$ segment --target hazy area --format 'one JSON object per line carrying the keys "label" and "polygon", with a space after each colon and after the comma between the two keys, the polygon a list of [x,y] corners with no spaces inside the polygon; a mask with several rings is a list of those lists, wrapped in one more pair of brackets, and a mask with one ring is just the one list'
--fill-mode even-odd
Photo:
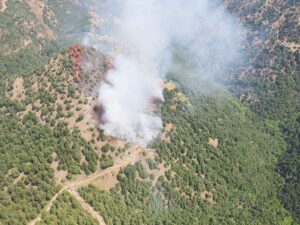
{"label": "hazy area", "polygon": [[[102,84],[99,91],[99,101],[103,106],[105,111],[103,128],[107,134],[126,139],[131,142],[138,143],[144,145],[153,139],[162,130],[162,123],[159,117],[151,112],[150,99],[157,98],[163,100],[162,93],[163,89],[162,82],[168,72],[181,73],[186,85],[191,84],[200,91],[205,89],[205,81],[212,81],[215,76],[223,72],[232,62],[240,60],[241,35],[242,29],[237,20],[226,12],[221,6],[215,5],[207,1],[185,1],[181,0],[171,1],[150,1],[126,0],[124,1],[113,1],[109,3],[98,3],[95,13],[99,13],[99,27],[94,28],[84,39],[84,43],[95,47],[103,51],[110,49],[109,53],[115,58],[115,68],[109,72],[106,83]],[[176,53],[180,52],[182,64],[176,59]],[[182,67],[187,67],[187,70],[183,71]],[[188,67],[193,67],[189,72]]]}

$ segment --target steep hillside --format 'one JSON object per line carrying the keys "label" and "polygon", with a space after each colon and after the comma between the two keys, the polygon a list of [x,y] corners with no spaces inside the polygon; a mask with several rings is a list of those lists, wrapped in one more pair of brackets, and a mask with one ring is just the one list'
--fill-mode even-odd
{"label": "steep hillside", "polygon": [[168,80],[164,84],[164,103],[155,104],[155,113],[161,116],[163,123],[162,133],[147,147],[136,146],[106,135],[101,128],[103,109],[98,99],[99,86],[104,82],[110,83],[105,74],[114,67],[114,58],[100,51],[80,44],[83,35],[101,22],[89,5],[98,1],[56,0],[0,0],[0,224],[6,225],[89,224],[171,224],[248,224],[276,224],[293,225],[300,224],[300,149],[299,145],[300,135],[300,39],[300,3],[296,0],[224,0],[224,7],[240,18],[246,29],[245,61],[235,72],[220,78],[227,86],[216,89],[212,80],[204,82],[205,90],[199,93],[188,88],[191,84],[186,82],[186,68],[168,75]]}
{"label": "steep hillside", "polygon": [[[112,65],[111,58],[92,49],[74,45],[67,51],[54,57],[43,69],[28,76],[13,76],[6,78],[2,89],[1,112],[2,117],[1,124],[1,151],[1,193],[2,197],[0,217],[4,224],[37,224],[49,224],[50,218],[57,220],[65,210],[67,222],[71,218],[81,221],[88,214],[79,214],[74,217],[77,206],[71,210],[66,208],[65,198],[69,201],[82,201],[87,213],[97,219],[94,215],[98,215],[103,218],[106,224],[117,224],[122,221],[126,224],[148,224],[155,216],[157,223],[168,221],[172,224],[219,224],[224,220],[227,224],[241,220],[248,224],[265,223],[270,220],[274,224],[289,223],[292,219],[279,203],[276,192],[282,182],[274,171],[276,159],[284,147],[278,131],[274,125],[259,119],[246,108],[242,106],[228,94],[196,97],[186,89],[179,90],[180,85],[170,81],[165,84],[165,104],[161,109],[165,130],[153,145],[157,153],[149,149],[145,151],[137,147],[126,145],[121,141],[106,136],[98,128],[99,121],[94,84],[104,82],[106,72]],[[91,57],[95,62],[86,69],[84,61]],[[69,199],[63,192],[68,191],[76,200]],[[89,204],[95,211],[89,211]],[[137,216],[136,210],[143,212]],[[57,207],[65,209],[57,211]],[[223,207],[227,208],[226,214]]]}
{"label": "steep hillside", "polygon": [[299,37],[300,33],[299,13],[300,15],[300,6],[298,1],[277,1],[273,0],[263,1],[228,1],[225,2],[227,8],[234,13],[239,15],[242,21],[248,29],[248,44],[245,49],[248,53],[249,58],[242,69],[242,71],[236,75],[234,88],[239,87],[236,91],[242,101],[250,103],[254,111],[266,117],[273,119],[284,119],[289,117],[299,110],[299,93],[300,43]]}
{"label": "steep hillside", "polygon": [[[80,189],[80,194],[88,202],[102,215],[107,224],[266,224],[292,224],[292,218],[282,207],[277,197],[277,191],[282,183],[280,176],[274,170],[276,166],[276,159],[281,153],[284,145],[280,136],[279,130],[274,124],[260,119],[226,93],[222,93],[222,96],[207,96],[197,97],[189,96],[189,103],[178,101],[178,89],[165,90],[166,101],[161,110],[167,129],[167,137],[152,144],[157,150],[158,156],[154,162],[149,161],[147,165],[128,166],[118,174],[119,184],[108,192],[100,191],[93,186],[84,187]],[[161,163],[169,169],[159,177],[158,182],[153,187],[151,175]],[[145,177],[144,171],[149,171]]]}
{"label": "steep hillside", "polygon": [[[69,191],[77,200],[76,190],[82,186],[93,184],[102,189],[108,189],[115,186],[117,180],[116,176],[120,168],[136,162],[154,158],[153,150],[146,151],[136,146],[130,146],[121,141],[104,135],[103,131],[98,128],[99,120],[95,88],[94,84],[100,84],[111,65],[110,57],[104,55],[92,49],[87,49],[75,44],[69,50],[58,55],[52,59],[40,70],[26,76],[12,76],[5,78],[1,84],[0,118],[1,122],[0,149],[0,194],[1,198],[0,207],[0,221],[4,224],[35,224],[40,221],[49,222],[47,214],[42,218],[42,212],[46,213],[52,208],[52,203],[56,208],[55,198],[61,199],[60,195],[64,191]],[[91,57],[95,60],[94,67],[85,68],[85,62],[80,60],[80,53],[85,60]],[[70,218],[75,213],[71,210],[65,209]],[[77,219],[82,221],[86,214],[80,214]],[[49,212],[56,214],[55,210]]]}
{"label": "steep hillside", "polygon": [[299,1],[278,1],[274,0],[258,1],[247,1],[225,0],[225,5],[232,13],[237,14],[248,29],[248,44],[245,49],[248,53],[249,58],[248,61],[241,70],[234,78],[231,90],[239,97],[241,101],[249,104],[253,111],[266,118],[276,120],[281,128],[284,136],[288,145],[287,152],[280,159],[278,166],[278,171],[287,180],[280,195],[285,207],[291,211],[299,223],[300,221],[299,175],[299,160],[300,153],[299,148],[300,88],[300,17],[300,5]]}
{"label": "steep hillside", "polygon": [[69,0],[63,1],[33,0],[24,1],[24,0],[1,1],[2,8],[0,12],[0,72],[2,76],[11,74],[31,72],[46,62],[58,49],[66,46],[70,43],[79,38],[82,33],[88,30],[90,22],[88,16],[88,10],[79,5],[76,1]]}

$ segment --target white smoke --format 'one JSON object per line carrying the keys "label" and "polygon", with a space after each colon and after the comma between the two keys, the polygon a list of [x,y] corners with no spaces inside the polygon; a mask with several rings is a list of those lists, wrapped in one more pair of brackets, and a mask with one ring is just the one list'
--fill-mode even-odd
{"label": "white smoke", "polygon": [[165,77],[167,71],[171,70],[173,53],[179,49],[189,55],[193,61],[197,61],[201,73],[207,76],[214,76],[235,60],[237,60],[238,52],[241,42],[240,38],[242,30],[237,22],[220,6],[214,5],[208,0],[113,0],[103,5],[106,7],[98,10],[103,23],[98,32],[104,35],[110,35],[128,50],[115,53],[115,68],[110,71],[107,76],[108,81],[102,84],[99,91],[99,101],[104,108],[104,123],[103,128],[107,134],[125,139],[131,142],[145,145],[160,133],[162,122],[158,115],[154,114],[149,106],[152,98],[162,98],[163,89],[161,82]]}
{"label": "white smoke", "polygon": [[150,71],[148,66],[137,63],[136,59],[121,55],[116,57],[115,65],[115,69],[110,71],[107,76],[108,82],[103,84],[100,89],[99,96],[99,100],[105,110],[103,117],[104,121],[102,128],[110,135],[120,137],[139,144],[144,145],[158,135],[162,126],[162,120],[147,110],[149,102],[153,96],[162,97],[161,88],[157,75]]}

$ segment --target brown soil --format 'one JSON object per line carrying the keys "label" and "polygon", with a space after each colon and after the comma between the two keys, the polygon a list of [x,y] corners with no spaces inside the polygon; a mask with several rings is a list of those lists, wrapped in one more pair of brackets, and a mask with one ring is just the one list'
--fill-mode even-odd
{"label": "brown soil", "polygon": [[37,19],[40,19],[38,20],[43,21],[43,12],[45,5],[44,1],[42,0],[27,0],[27,2],[30,7],[32,12],[33,12]]}
{"label": "brown soil", "polygon": [[7,0],[0,0],[0,12],[3,13],[6,9],[7,8],[6,3]]}
{"label": "brown soil", "polygon": [[206,191],[204,191],[200,193],[200,197],[205,200],[206,200],[212,204],[213,204],[217,203],[215,202],[213,193]]}
{"label": "brown soil", "polygon": [[171,91],[175,89],[176,88],[176,84],[171,81],[167,82],[164,83],[164,88],[169,91]]}
{"label": "brown soil", "polygon": [[39,85],[37,81],[35,81],[31,88],[34,92],[38,92]]}
{"label": "brown soil", "polygon": [[291,42],[285,41],[283,42],[282,42],[286,47],[290,49],[290,51],[294,53],[300,50],[300,44],[298,43]]}
{"label": "brown soil", "polygon": [[25,99],[25,91],[23,83],[23,78],[19,77],[17,77],[14,82],[13,85],[13,89],[9,94],[11,99],[14,100],[20,100]]}
{"label": "brown soil", "polygon": [[167,168],[163,166],[165,165],[161,164],[160,164],[158,168],[154,170],[149,170],[146,172],[151,173],[154,175],[154,179],[151,183],[153,187],[156,185],[159,178],[160,177],[165,175],[165,172],[169,170],[170,168],[171,170],[171,166],[167,167]]}
{"label": "brown soil", "polygon": [[169,123],[165,125],[164,130],[161,134],[161,136],[160,136],[162,141],[170,142],[170,138],[169,133],[174,129],[174,125],[171,123]]}
{"label": "brown soil", "polygon": [[32,40],[28,39],[30,40],[24,40],[24,47],[26,47],[32,43]]}
{"label": "brown soil", "polygon": [[101,190],[105,190],[107,191],[114,187],[115,187],[118,182],[116,175],[117,173],[113,171],[113,172],[110,173],[105,175],[104,176],[99,178],[92,182],[93,185],[97,187],[97,188]]}
{"label": "brown soil", "polygon": [[209,138],[208,144],[216,148],[219,146],[219,141],[216,137],[215,139]]}
{"label": "brown soil", "polygon": [[[57,183],[61,183],[66,180],[67,174],[68,176],[68,171],[60,170],[56,170],[55,174],[54,175],[54,181]],[[60,162],[57,162],[57,166],[58,164]]]}

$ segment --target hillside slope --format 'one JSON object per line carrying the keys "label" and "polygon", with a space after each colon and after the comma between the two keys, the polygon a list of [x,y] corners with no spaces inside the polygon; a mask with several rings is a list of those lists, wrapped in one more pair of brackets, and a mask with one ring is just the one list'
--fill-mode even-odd
{"label": "hillside slope", "polygon": [[[299,25],[300,3],[295,0],[282,1],[278,0],[224,0],[225,7],[233,14],[237,15],[247,30],[246,60],[235,73],[221,78],[230,91],[223,89],[215,92],[199,93],[187,88],[188,84],[184,82],[185,73],[169,75],[164,92],[165,103],[157,105],[156,113],[162,116],[164,128],[160,136],[147,148],[132,145],[106,135],[100,127],[103,110],[97,99],[100,82],[108,82],[105,78],[107,72],[113,68],[113,59],[98,50],[77,44],[93,24],[91,12],[86,4],[75,0],[0,0],[0,224],[8,225],[39,224],[95,224],[99,222],[107,224],[270,224],[300,224],[300,153],[299,149],[300,103],[300,54]],[[207,90],[215,90],[210,83],[205,83]]]}
{"label": "hillside slope", "polygon": [[2,76],[11,74],[31,72],[38,68],[53,56],[53,54],[76,40],[80,40],[82,32],[89,30],[90,23],[88,9],[78,4],[77,1],[69,0],[60,1],[40,0],[11,0],[9,1],[2,1],[1,5],[6,5],[0,12],[0,72]]}
{"label": "hillside slope", "polygon": [[247,103],[258,115],[278,122],[288,146],[286,153],[280,158],[277,170],[285,178],[286,182],[280,194],[284,206],[291,211],[299,224],[300,222],[300,200],[299,189],[300,185],[299,174],[300,167],[299,164],[300,150],[299,146],[300,134],[300,126],[299,122],[300,118],[300,38],[300,2],[295,0],[283,1],[270,0],[262,1],[247,1],[225,0],[225,5],[232,13],[237,14],[248,29],[248,44],[245,50],[249,56],[249,60],[233,80],[233,84],[231,90],[243,102]]}

